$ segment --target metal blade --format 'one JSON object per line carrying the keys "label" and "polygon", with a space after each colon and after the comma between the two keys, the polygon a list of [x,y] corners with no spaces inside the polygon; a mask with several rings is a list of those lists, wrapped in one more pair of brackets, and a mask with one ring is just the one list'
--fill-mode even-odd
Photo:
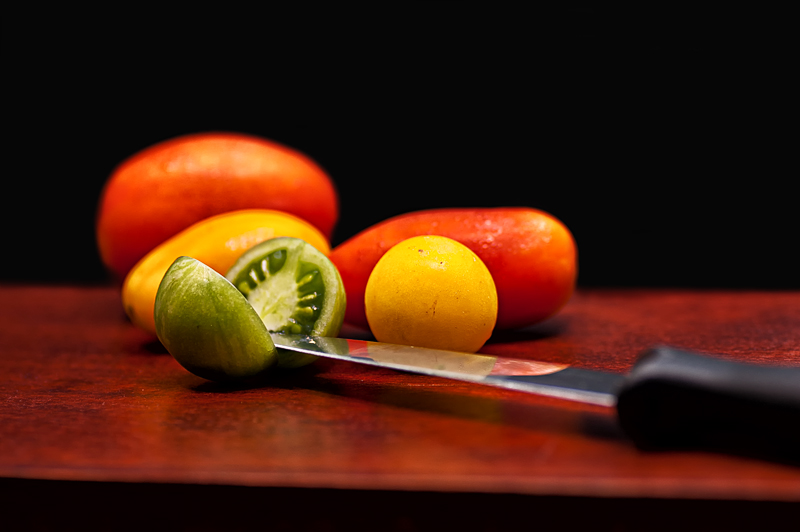
{"label": "metal blade", "polygon": [[307,354],[421,374],[477,383],[592,404],[612,407],[616,405],[616,394],[624,379],[623,375],[573,368],[566,365],[503,357],[456,352],[359,340],[272,333],[272,339],[278,348]]}

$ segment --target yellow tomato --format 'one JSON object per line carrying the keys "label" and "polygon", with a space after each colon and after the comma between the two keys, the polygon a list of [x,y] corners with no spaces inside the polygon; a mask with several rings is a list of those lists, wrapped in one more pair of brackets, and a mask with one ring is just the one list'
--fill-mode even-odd
{"label": "yellow tomato", "polygon": [[498,307],[495,283],[488,269],[477,255],[464,245],[446,237],[429,235],[410,238],[395,245],[378,261],[367,282],[365,296],[365,311],[370,328],[376,339],[383,342],[468,352],[478,351],[490,336],[496,323]]}
{"label": "yellow tomato", "polygon": [[188,256],[196,259],[223,275],[246,250],[263,241],[277,237],[286,236],[298,238],[307,242],[327,256],[330,252],[330,247],[324,235],[308,222],[287,213],[269,210],[254,209],[230,212],[205,219],[189,227],[156,247],[137,263],[127,276],[122,287],[122,300],[125,311],[135,325],[155,334],[154,311],[155,297],[162,278],[174,260],[181,256]]}

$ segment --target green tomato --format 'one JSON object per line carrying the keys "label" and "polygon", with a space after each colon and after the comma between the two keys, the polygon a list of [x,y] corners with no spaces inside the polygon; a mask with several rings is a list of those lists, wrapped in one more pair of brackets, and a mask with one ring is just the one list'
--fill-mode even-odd
{"label": "green tomato", "polygon": [[159,286],[155,301],[154,316],[157,335],[170,354],[187,370],[203,378],[216,381],[232,381],[256,376],[265,372],[277,363],[277,350],[264,324],[248,301],[222,276],[206,265],[190,257],[178,257],[168,269]]}
{"label": "green tomato", "polygon": [[[339,272],[327,257],[311,245],[300,239],[288,237],[279,237],[262,242],[244,253],[226,274],[226,278],[245,296],[270,332],[336,337],[343,323],[346,305],[345,289]],[[316,360],[314,356],[279,351],[278,367],[289,368],[300,367]]]}

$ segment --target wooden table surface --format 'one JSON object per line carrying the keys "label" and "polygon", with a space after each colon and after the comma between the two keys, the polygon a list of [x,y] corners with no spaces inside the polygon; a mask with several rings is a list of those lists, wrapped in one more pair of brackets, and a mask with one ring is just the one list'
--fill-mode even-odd
{"label": "wooden table surface", "polygon": [[[569,524],[592,523],[593,529],[668,529],[687,526],[686,512],[706,512],[692,524],[727,522],[729,528],[797,514],[800,503],[800,465],[703,451],[643,452],[633,446],[620,434],[612,410],[510,391],[322,359],[294,373],[276,374],[265,387],[226,387],[197,378],[178,365],[155,339],[136,329],[124,319],[117,290],[113,287],[0,285],[0,488],[7,521],[45,528],[54,524],[136,529],[150,512],[162,512],[165,525],[236,529],[250,519],[280,530],[298,523],[323,530],[358,529],[393,530],[440,529],[441,523],[476,529],[499,530],[529,518],[531,526],[550,519]],[[642,350],[654,344],[668,344],[766,364],[800,366],[800,292],[780,292],[593,289],[579,291],[559,315],[530,329],[495,335],[481,352],[569,364],[626,373]],[[55,515],[39,511],[43,506],[55,509]]]}

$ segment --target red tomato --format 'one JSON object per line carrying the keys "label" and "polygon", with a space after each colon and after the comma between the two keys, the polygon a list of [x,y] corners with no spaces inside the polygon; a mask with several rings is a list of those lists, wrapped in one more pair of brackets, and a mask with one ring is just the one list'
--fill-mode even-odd
{"label": "red tomato", "polygon": [[154,145],[132,156],[115,169],[105,185],[99,206],[96,229],[99,252],[104,263],[120,280],[148,252],[167,239],[197,222],[217,214],[244,209],[267,209],[287,212],[303,219],[315,226],[329,239],[338,217],[338,197],[331,179],[315,162],[297,151],[264,139],[235,133],[203,133],[180,137]]}
{"label": "red tomato", "polygon": [[364,307],[364,298],[367,281],[375,265],[387,250],[402,240],[419,235],[441,235],[462,243],[478,255],[488,268],[495,282],[498,295],[498,307],[497,330],[523,327],[550,317],[566,304],[574,290],[577,276],[577,249],[572,235],[560,221],[545,212],[529,208],[512,207],[506,208],[444,209],[414,212],[391,218],[360,233],[333,249],[330,258],[340,271],[347,294],[346,322],[368,328]]}

